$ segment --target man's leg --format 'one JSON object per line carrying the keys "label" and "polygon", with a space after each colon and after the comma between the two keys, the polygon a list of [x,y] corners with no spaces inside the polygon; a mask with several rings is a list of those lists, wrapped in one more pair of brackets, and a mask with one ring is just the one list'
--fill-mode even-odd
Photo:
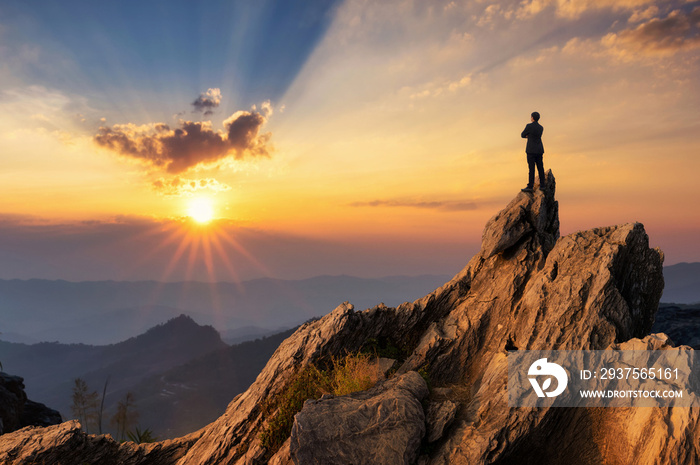
{"label": "man's leg", "polygon": [[536,154],[527,153],[527,159],[529,172],[528,175],[528,181],[527,188],[532,189],[534,185],[535,167],[535,160]]}
{"label": "man's leg", "polygon": [[542,189],[545,183],[545,174],[543,164],[543,154],[538,154],[535,160],[536,165],[538,172],[539,178],[540,190]]}

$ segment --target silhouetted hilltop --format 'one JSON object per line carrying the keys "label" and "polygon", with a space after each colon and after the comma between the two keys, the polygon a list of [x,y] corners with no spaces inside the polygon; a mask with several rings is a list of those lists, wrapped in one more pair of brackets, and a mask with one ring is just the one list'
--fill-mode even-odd
{"label": "silhouetted hilltop", "polygon": [[[29,345],[0,342],[0,359],[24,375],[32,396],[62,411],[66,419],[73,417],[70,410],[72,381],[75,377],[83,377],[92,389],[100,391],[109,375],[106,412],[111,413],[113,405],[131,391],[135,396],[135,408],[139,413],[141,426],[150,428],[159,438],[172,437],[194,431],[212,421],[224,412],[233,395],[243,392],[254,380],[281,342],[293,333],[294,329],[230,346],[223,343],[215,330],[209,326],[199,326],[190,316],[182,315],[150,329],[140,336],[110,346],[69,345],[54,343],[44,343]],[[104,430],[109,431],[109,426],[105,423]]]}
{"label": "silhouetted hilltop", "polygon": [[23,377],[28,395],[60,411],[66,418],[70,418],[71,391],[74,377],[82,377],[92,389],[100,391],[109,376],[109,390],[108,403],[115,403],[121,394],[146,378],[166,371],[199,356],[228,347],[211,326],[200,326],[190,317],[182,315],[149,330],[143,334],[120,343],[104,346],[92,346],[81,344],[42,343],[30,345],[0,342],[0,358],[6,371]]}
{"label": "silhouetted hilltop", "polygon": [[276,334],[223,348],[193,359],[162,373],[145,379],[129,389],[134,393],[137,400],[137,406],[143,418],[142,423],[150,428],[161,438],[171,438],[195,431],[219,417],[226,409],[232,397],[246,390],[253,382],[279,345],[297,329],[295,328]]}

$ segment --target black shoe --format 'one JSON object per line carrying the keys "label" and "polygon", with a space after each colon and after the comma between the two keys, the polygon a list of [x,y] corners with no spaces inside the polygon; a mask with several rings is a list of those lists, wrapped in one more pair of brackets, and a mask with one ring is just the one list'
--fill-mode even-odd
{"label": "black shoe", "polygon": [[523,192],[530,193],[532,193],[535,191],[530,187],[527,187],[520,190]]}

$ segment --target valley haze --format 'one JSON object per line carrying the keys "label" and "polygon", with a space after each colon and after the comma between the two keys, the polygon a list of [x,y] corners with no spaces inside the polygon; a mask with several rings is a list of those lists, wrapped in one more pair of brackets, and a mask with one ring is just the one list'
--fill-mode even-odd
{"label": "valley haze", "polygon": [[131,282],[100,281],[94,282],[80,282],[33,280],[0,280],[0,340],[30,343],[44,341],[100,345],[116,343],[140,334],[152,327],[184,313],[190,316],[200,324],[212,325],[226,337],[239,340],[246,335],[246,326],[250,335],[257,336],[298,325],[311,318],[322,316],[341,302],[351,300],[361,307],[370,307],[379,302],[397,306],[405,299],[415,299],[436,288],[450,278],[444,274],[411,277],[403,276],[369,279],[346,276],[323,276],[302,280],[259,279],[240,283],[210,283],[196,282],[162,283],[153,281]]}

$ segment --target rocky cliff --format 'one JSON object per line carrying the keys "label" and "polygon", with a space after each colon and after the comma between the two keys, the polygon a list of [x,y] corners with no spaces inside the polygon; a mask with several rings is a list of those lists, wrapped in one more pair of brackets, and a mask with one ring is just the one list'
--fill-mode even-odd
{"label": "rocky cliff", "polygon": [[12,432],[19,429],[30,425],[39,426],[47,426],[59,424],[62,420],[60,413],[42,404],[28,399],[25,390],[24,382],[23,378],[0,372],[0,435]]}
{"label": "rocky cliff", "polygon": [[[321,319],[302,326],[280,346],[249,390],[235,398],[220,419],[185,438],[148,445],[117,444],[108,437],[85,436],[74,421],[47,428],[28,428],[0,438],[0,458],[9,463],[77,463],[84,461],[106,464],[361,464],[508,464],[512,463],[585,464],[690,464],[698,461],[698,409],[508,408],[506,386],[506,351],[520,349],[623,349],[629,347],[670,348],[670,342],[663,336],[648,336],[663,287],[661,251],[651,249],[642,224],[627,224],[579,232],[560,238],[554,176],[549,171],[544,188],[531,195],[519,193],[506,208],[489,221],[485,227],[481,251],[448,283],[422,299],[393,308],[382,305],[359,312],[346,302]],[[368,391],[307,401],[295,418],[289,438],[276,452],[263,447],[261,433],[270,421],[270,399],[278,398],[306,366],[370,346],[381,353],[391,352],[396,360],[392,376]]]}

